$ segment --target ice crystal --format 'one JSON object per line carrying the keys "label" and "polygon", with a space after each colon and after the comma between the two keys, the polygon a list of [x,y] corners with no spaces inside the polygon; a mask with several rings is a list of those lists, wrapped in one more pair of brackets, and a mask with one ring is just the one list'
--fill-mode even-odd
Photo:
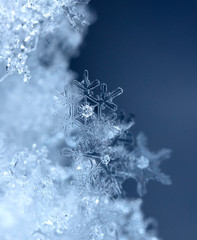
{"label": "ice crystal", "polygon": [[[159,165],[162,159],[169,157],[170,150],[162,150],[155,154],[150,152],[146,147],[146,137],[141,133],[137,138],[137,145],[133,144],[133,138],[130,129],[134,123],[132,116],[126,120],[123,114],[117,119],[113,114],[117,109],[116,104],[112,100],[122,93],[122,89],[118,87],[116,91],[108,92],[106,84],[100,84],[100,81],[96,80],[92,82],[89,79],[87,70],[85,70],[83,82],[73,81],[78,88],[79,99],[76,101],[69,97],[67,92],[62,93],[58,93],[58,97],[56,100],[56,104],[63,114],[67,114],[67,118],[72,120],[72,126],[69,127],[71,132],[73,128],[73,142],[72,149],[68,145],[61,151],[63,155],[71,157],[74,161],[73,168],[80,183],[80,187],[81,191],[97,191],[114,198],[122,196],[123,192],[122,185],[126,179],[134,178],[137,182],[137,190],[139,195],[143,196],[146,192],[145,184],[151,179],[155,179],[165,184],[170,184],[169,177],[165,176],[159,169]],[[101,92],[95,96],[94,90],[100,85],[101,87]],[[72,111],[66,111],[70,108],[67,106],[64,112],[65,105],[72,106]],[[69,124],[68,120],[64,122]],[[67,86],[65,89],[69,89]]]}
{"label": "ice crystal", "polygon": [[159,166],[164,159],[169,158],[171,151],[167,149],[163,149],[155,153],[150,152],[147,148],[147,139],[142,133],[138,135],[137,140],[137,147],[134,154],[133,159],[134,157],[134,163],[133,178],[136,179],[136,180],[138,184],[137,189],[139,195],[141,196],[145,194],[146,192],[146,184],[147,184],[149,180],[153,180],[155,179],[159,181],[164,184],[168,184],[167,185],[171,183],[170,178],[160,171]]}
{"label": "ice crystal", "polygon": [[[157,240],[155,233],[147,229],[150,221],[144,220],[140,208],[140,200],[128,202],[124,200],[112,201],[101,193],[93,192],[90,194],[84,191],[79,193],[77,185],[80,184],[77,180],[76,175],[66,167],[60,166],[52,163],[48,157],[48,151],[46,147],[40,149],[34,144],[30,150],[26,149],[15,153],[9,162],[5,155],[2,161],[4,165],[0,170],[0,217],[1,221],[0,230],[0,237],[4,240],[23,240],[21,239],[36,240],[40,239],[47,240],[61,240],[66,239],[70,240],[79,239],[85,240],[120,239],[130,239],[139,240],[144,239]],[[87,176],[88,169],[78,165],[76,169]],[[74,185],[72,183],[75,178]]]}
{"label": "ice crystal", "polygon": [[[115,119],[116,114],[112,114],[117,110],[117,105],[113,101],[114,98],[120,95],[124,91],[120,88],[119,88],[111,92],[107,92],[107,88],[106,84],[101,84],[101,89],[99,96],[94,93],[94,89],[100,86],[100,80],[95,80],[92,82],[90,82],[87,69],[84,72],[84,79],[80,82],[76,80],[74,81],[74,85],[66,86],[63,93],[58,93],[60,92],[55,93],[56,101],[56,109],[57,107],[56,116],[59,118],[58,125],[64,129],[69,128],[75,124],[79,126],[84,126],[95,122],[97,119],[101,121],[107,118]],[[70,97],[69,94],[71,87],[73,90]],[[105,111],[108,107],[111,111]],[[78,89],[78,92],[75,87],[75,85]],[[65,111],[62,110],[63,107]],[[66,125],[63,124],[66,123]]]}
{"label": "ice crystal", "polygon": [[93,91],[92,90],[98,86],[100,85],[100,81],[99,80],[95,80],[92,82],[90,82],[89,77],[88,71],[86,69],[84,72],[84,80],[83,78],[82,82],[80,82],[76,80],[74,82],[82,92],[82,94],[85,96],[89,96],[90,98],[93,94]]}
{"label": "ice crystal", "polygon": [[[108,91],[107,85],[98,80],[90,81],[88,71],[85,69],[82,81],[71,81],[76,76],[69,69],[69,59],[76,53],[84,35],[87,21],[91,19],[85,6],[90,0],[7,0],[0,0],[0,33],[1,37],[0,46],[0,58],[5,61],[7,74],[3,75],[0,81],[9,75],[9,80],[1,83],[0,88],[0,220],[0,240],[131,240],[158,240],[153,219],[144,219],[141,209],[141,200],[129,200],[123,199],[124,195],[123,182],[131,178],[136,180],[138,185],[137,189],[140,196],[145,193],[145,184],[152,178],[168,184],[170,179],[162,173],[159,168],[160,162],[170,154],[169,150],[163,150],[157,153],[151,153],[146,147],[146,138],[142,135],[138,136],[136,145],[131,130],[134,123],[132,115],[127,118],[124,113],[118,114],[115,100],[123,91],[120,87],[112,91]],[[53,107],[56,125],[64,131],[55,130],[52,118]],[[22,75],[26,84],[21,81],[16,81],[18,74],[11,74],[15,71]],[[28,81],[32,74],[32,80]]]}
{"label": "ice crystal", "polygon": [[[0,207],[0,218],[3,219],[5,212],[9,217],[5,218],[7,222],[0,226],[0,233],[1,239],[11,240],[12,239],[33,239],[34,233],[39,232],[40,231],[39,227],[46,225],[47,218],[52,219],[53,216],[48,215],[51,208],[54,210],[49,214],[54,214],[57,209],[52,203],[58,197],[56,193],[58,182],[64,181],[69,177],[69,173],[63,172],[62,174],[63,169],[59,169],[51,165],[50,161],[47,157],[48,152],[46,148],[38,149],[34,145],[31,151],[24,149],[23,151],[15,153],[10,162],[4,157],[5,166],[0,171],[1,178],[0,199],[1,204]],[[38,210],[46,213],[38,217]],[[55,177],[56,184],[53,180],[55,171],[59,172]],[[25,223],[26,229],[22,229],[21,223]],[[57,231],[59,226],[55,227],[50,231]],[[39,198],[39,202],[36,207],[36,202]],[[48,232],[50,230],[45,227]],[[28,214],[28,220],[26,217]]]}
{"label": "ice crystal", "polygon": [[[90,82],[87,69],[84,73],[84,78],[81,83],[75,80],[74,82],[77,86],[82,94],[84,103],[92,106],[97,117],[101,118],[105,117],[105,111],[107,107],[113,111],[117,111],[117,106],[113,101],[114,98],[120,95],[123,91],[121,88],[117,88],[117,89],[111,92],[107,92],[107,86],[106,84],[102,84],[100,85],[100,81],[99,80],[95,80],[92,82]],[[96,96],[95,95],[93,89],[94,89],[99,86],[99,84],[101,87],[100,94]]]}
{"label": "ice crystal", "polygon": [[6,69],[7,73],[2,77],[0,81],[2,81],[9,75],[16,71],[24,76],[25,83],[31,76],[29,69],[27,64],[26,64],[29,53],[36,49],[39,38],[44,34],[48,32],[53,32],[59,26],[55,22],[60,15],[65,15],[71,24],[76,30],[80,30],[84,26],[88,24],[84,17],[82,11],[80,11],[80,5],[89,2],[89,0],[63,0],[59,1],[53,0],[52,1],[46,0],[38,0],[18,1],[12,0],[4,1],[6,0],[1,0],[0,5],[0,34],[1,38],[0,45],[1,50],[0,54],[0,58],[6,61]]}
{"label": "ice crystal", "polygon": [[[82,82],[65,83],[64,92],[52,90],[54,101],[55,119],[63,130],[64,135],[51,131],[52,125],[51,119],[47,119],[47,113],[51,111],[49,107],[51,95],[47,94],[50,87],[55,88],[63,84],[59,80],[55,83],[50,79],[51,74],[47,75],[49,80],[47,88],[44,81],[32,82],[28,85],[14,81],[15,85],[11,82],[9,86],[12,91],[2,91],[1,97],[6,97],[7,103],[1,108],[9,118],[0,117],[0,121],[5,125],[6,119],[15,118],[15,122],[7,123],[6,128],[1,129],[0,138],[0,222],[0,239],[7,240],[65,240],[113,240],[158,240],[153,219],[144,219],[141,210],[141,200],[124,200],[123,182],[127,179],[134,178],[141,186],[150,179],[166,180],[158,167],[162,159],[170,153],[166,149],[156,154],[151,153],[147,150],[145,139],[142,134],[137,139],[137,145],[130,130],[134,123],[132,115],[127,119],[123,113],[115,117],[117,107],[112,100],[122,92],[121,88],[111,92],[107,92],[107,86],[97,80],[90,83],[87,70]],[[62,164],[57,164],[57,152],[55,148],[61,149],[62,157]],[[22,100],[27,104],[21,104]],[[19,113],[23,118],[19,118]],[[42,132],[42,136],[38,133]]]}

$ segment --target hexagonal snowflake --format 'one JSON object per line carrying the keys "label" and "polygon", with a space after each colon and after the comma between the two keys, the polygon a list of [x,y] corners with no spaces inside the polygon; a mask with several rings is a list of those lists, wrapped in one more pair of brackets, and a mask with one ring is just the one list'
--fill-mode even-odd
{"label": "hexagonal snowflake", "polygon": [[[94,80],[92,83],[89,79],[89,75],[86,69],[84,72],[84,79],[80,82],[75,79],[74,84],[78,90],[73,93],[73,87],[69,86],[65,87],[64,93],[55,92],[55,99],[56,103],[55,106],[58,125],[64,129],[68,128],[72,125],[82,126],[86,126],[94,120],[103,119],[107,118],[110,122],[116,118],[116,114],[114,113],[117,109],[117,105],[113,101],[114,98],[120,95],[123,91],[120,87],[111,92],[107,92],[107,84],[100,84],[100,80]],[[100,93],[97,95],[93,92],[96,87],[101,86]]]}

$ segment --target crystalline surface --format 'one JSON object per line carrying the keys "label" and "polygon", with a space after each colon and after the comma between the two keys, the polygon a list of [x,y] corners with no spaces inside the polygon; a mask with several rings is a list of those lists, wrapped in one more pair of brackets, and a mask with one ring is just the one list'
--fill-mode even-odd
{"label": "crystalline surface", "polygon": [[[141,210],[141,200],[123,200],[124,192],[122,185],[125,180],[132,178],[136,180],[138,185],[137,191],[141,197],[145,192],[145,184],[152,179],[158,180],[165,184],[169,184],[171,180],[160,171],[159,166],[162,160],[169,156],[169,150],[163,150],[157,153],[151,153],[146,147],[146,139],[142,134],[137,137],[137,145],[130,130],[134,124],[133,117],[126,118],[123,113],[117,116],[117,107],[115,100],[123,91],[121,87],[109,92],[106,84],[98,80],[90,81],[88,72],[86,69],[82,81],[72,81],[75,76],[69,69],[70,57],[76,53],[84,35],[88,20],[92,18],[84,5],[90,0],[0,0],[0,58],[7,63],[5,67],[7,72],[0,80],[0,196],[0,240],[132,240],[158,240],[153,219],[144,220]],[[52,118],[53,110],[55,123],[64,131],[55,130]],[[26,84],[21,81],[16,81],[18,76],[15,71],[22,75]],[[2,81],[8,76],[7,81]]]}
{"label": "crystalline surface", "polygon": [[[47,94],[50,87],[57,88],[59,82],[52,82],[49,74],[48,88],[45,87],[45,82],[41,81],[22,86],[17,84],[10,89],[14,90],[6,93],[2,97],[7,95],[8,99],[7,105],[1,110],[13,119],[13,115],[17,116],[14,122],[10,120],[0,134],[0,221],[0,239],[5,240],[84,240],[157,240],[154,223],[151,219],[144,220],[141,210],[141,200],[128,201],[123,199],[124,192],[121,184],[127,179],[134,178],[138,183],[138,191],[141,196],[144,192],[144,184],[151,179],[156,179],[166,183],[168,178],[159,171],[159,164],[170,152],[166,149],[155,154],[146,149],[146,138],[142,135],[137,136],[137,146],[129,129],[135,124],[132,117],[127,118],[122,114],[116,118],[117,107],[113,101],[122,91],[121,87],[114,91],[108,93],[106,84],[101,84],[98,80],[91,82],[86,71],[82,82],[66,83],[63,91],[52,90],[55,106],[55,119],[63,130],[64,135],[55,134],[51,129],[52,119],[47,119],[47,113],[51,111],[50,105],[52,96]],[[58,155],[54,148],[61,149],[63,165],[57,165]],[[15,96],[22,95],[26,104],[21,104],[21,99]],[[5,125],[5,118],[1,116],[0,121]],[[17,111],[25,118],[20,118]],[[101,90],[98,94],[99,85]],[[18,141],[16,145],[16,136]]]}
{"label": "crystalline surface", "polygon": [[[140,201],[134,201],[128,202],[123,200],[111,201],[108,197],[104,196],[102,192],[98,193],[94,191],[90,194],[84,191],[79,193],[78,188],[78,184],[75,174],[67,168],[52,164],[48,157],[48,151],[45,147],[38,149],[35,144],[31,150],[25,149],[15,154],[10,162],[6,158],[6,153],[3,156],[4,167],[1,167],[0,176],[0,217],[1,221],[0,230],[0,237],[4,240],[21,240],[25,239],[32,240],[38,239],[49,240],[60,239],[76,240],[80,239],[87,240],[116,239],[153,240],[157,240],[154,232],[146,230],[151,222],[144,220],[140,208]],[[84,170],[82,165],[78,165],[76,169],[87,177],[89,175],[87,163]],[[71,182],[71,179],[75,179],[74,186]]]}
{"label": "crystalline surface", "polygon": [[0,34],[1,38],[0,45],[1,52],[0,53],[0,57],[6,61],[6,68],[7,74],[2,77],[0,81],[2,81],[9,75],[16,71],[24,76],[24,81],[27,82],[31,76],[28,66],[26,62],[30,52],[36,49],[39,38],[44,34],[55,31],[59,26],[56,21],[60,15],[65,15],[75,30],[80,30],[87,25],[85,18],[80,10],[81,4],[88,3],[88,0],[81,1],[75,0],[76,1],[68,0],[64,1],[50,0],[27,0],[29,1],[22,0],[18,1],[14,0],[0,0]]}

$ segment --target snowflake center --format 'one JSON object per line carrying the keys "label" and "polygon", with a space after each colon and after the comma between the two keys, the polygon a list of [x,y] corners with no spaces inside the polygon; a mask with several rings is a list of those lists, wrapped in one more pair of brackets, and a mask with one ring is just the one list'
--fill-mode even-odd
{"label": "snowflake center", "polygon": [[109,155],[104,155],[102,158],[102,163],[106,165],[110,162],[110,158]]}
{"label": "snowflake center", "polygon": [[148,167],[149,165],[149,159],[145,158],[147,157],[142,156],[141,157],[137,159],[137,167],[140,169],[144,169]]}
{"label": "snowflake center", "polygon": [[82,112],[83,110],[82,115],[83,116],[87,118],[88,118],[94,114],[94,110],[92,106],[91,108],[91,106],[86,104],[86,105],[82,107]]}

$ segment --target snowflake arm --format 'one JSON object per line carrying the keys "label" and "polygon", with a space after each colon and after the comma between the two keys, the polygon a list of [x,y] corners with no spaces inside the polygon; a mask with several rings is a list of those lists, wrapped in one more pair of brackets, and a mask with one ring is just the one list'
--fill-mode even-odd
{"label": "snowflake arm", "polygon": [[84,73],[84,80],[83,78],[82,82],[80,82],[76,80],[74,82],[75,85],[81,90],[83,94],[88,96],[92,96],[93,94],[92,90],[98,86],[100,85],[100,81],[99,80],[95,80],[92,82],[90,82],[89,78],[89,74],[87,70],[85,70]]}
{"label": "snowflake arm", "polygon": [[122,87],[121,89],[120,87],[115,90],[111,92],[108,92],[107,87],[107,85],[103,83],[102,85],[101,83],[101,93],[99,97],[98,97],[100,101],[103,108],[107,107],[114,111],[118,110],[117,109],[117,105],[113,103],[113,99],[123,93]]}

